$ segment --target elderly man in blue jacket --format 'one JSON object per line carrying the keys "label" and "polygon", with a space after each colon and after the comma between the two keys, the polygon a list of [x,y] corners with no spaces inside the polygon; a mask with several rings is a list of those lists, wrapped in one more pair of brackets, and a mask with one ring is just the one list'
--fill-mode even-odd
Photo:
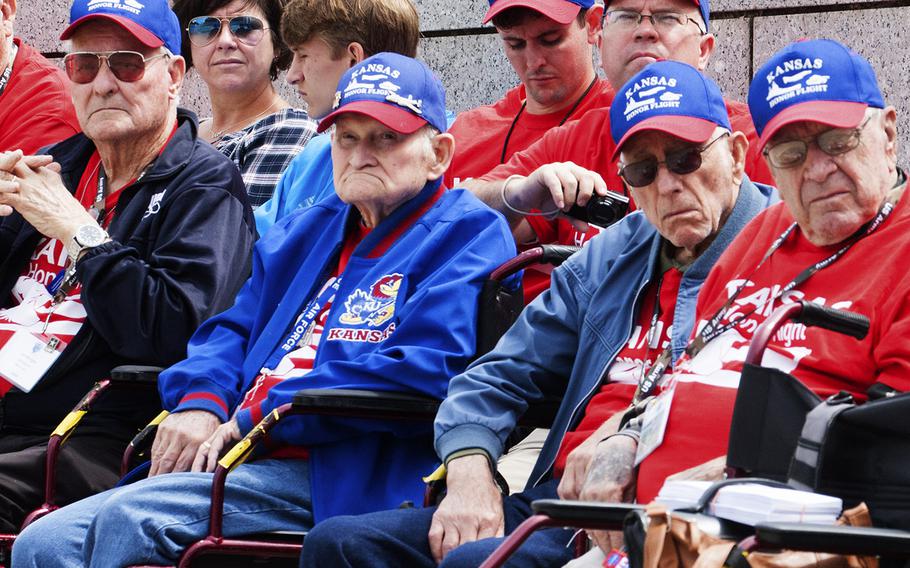
{"label": "elderly man in blue jacket", "polygon": [[[596,473],[589,468],[602,448],[599,442],[616,432],[619,419],[631,402],[649,395],[658,369],[672,365],[682,354],[692,329],[697,292],[719,256],[749,220],[776,199],[772,188],[752,184],[743,172],[748,143],[744,134],[732,130],[718,86],[687,63],[656,62],[635,75],[618,93],[611,109],[611,133],[620,157],[621,175],[640,209],[600,235],[553,273],[552,287],[530,305],[493,351],[453,380],[436,420],[436,450],[446,464],[448,493],[437,509],[391,511],[355,517],[338,517],[316,527],[307,537],[302,566],[476,566],[498,545],[502,538],[530,514],[530,502],[542,498],[597,499],[586,487]],[[558,414],[525,491],[502,498],[493,480],[493,468],[507,437],[528,405],[547,396],[563,398]],[[519,566],[555,566],[570,560],[572,530],[554,529],[537,532],[511,559]]]}
{"label": "elderly man in blue jacket", "polygon": [[[254,248],[253,273],[230,309],[206,322],[189,343],[188,358],[164,372],[159,380],[163,404],[176,415],[203,414],[221,423],[196,451],[192,472],[160,475],[77,502],[30,525],[16,541],[13,564],[19,566],[115,566],[174,563],[182,550],[206,534],[214,462],[234,440],[251,430],[258,420],[305,388],[359,388],[412,392],[443,398],[450,377],[462,371],[474,354],[479,293],[490,271],[516,253],[505,219],[464,190],[446,191],[440,182],[453,153],[454,139],[446,132],[443,86],[423,63],[399,54],[380,53],[350,68],[339,82],[334,111],[319,124],[322,131],[333,124],[332,153],[335,195],[281,220]],[[414,438],[431,432],[390,422],[335,419],[309,416],[281,420],[259,458],[239,466],[226,478],[224,536],[271,530],[304,529],[329,516],[379,510],[420,499],[423,489],[419,474],[439,464],[431,446]]]}

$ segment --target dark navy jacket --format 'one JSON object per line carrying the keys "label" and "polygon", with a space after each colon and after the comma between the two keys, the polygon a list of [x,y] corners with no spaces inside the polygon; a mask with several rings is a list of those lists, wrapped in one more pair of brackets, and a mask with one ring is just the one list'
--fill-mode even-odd
{"label": "dark navy jacket", "polygon": [[[76,270],[82,289],[81,297],[87,313],[87,321],[39,383],[29,394],[13,389],[2,399],[1,431],[48,434],[94,383],[119,364],[169,365],[184,357],[190,336],[204,319],[228,307],[250,271],[254,226],[242,179],[229,159],[197,137],[197,119],[191,112],[178,110],[178,128],[165,149],[141,181],[123,190],[108,230],[113,241],[89,250],[78,262]],[[0,220],[0,307],[11,304],[11,289],[26,266],[42,236],[17,213]],[[137,397],[134,393],[105,395],[97,411],[86,419],[83,432],[101,431],[124,436],[160,404],[155,396]],[[61,165],[63,183],[74,193],[95,145],[80,133],[45,150]]]}

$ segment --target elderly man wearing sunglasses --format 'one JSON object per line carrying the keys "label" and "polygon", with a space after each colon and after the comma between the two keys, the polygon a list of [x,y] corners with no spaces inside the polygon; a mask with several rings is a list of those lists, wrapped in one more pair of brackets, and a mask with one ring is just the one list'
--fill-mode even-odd
{"label": "elderly man wearing sunglasses", "polygon": [[[733,131],[717,84],[686,63],[656,62],[636,75],[618,92],[611,111],[612,141],[620,149],[624,175],[641,209],[601,233],[553,273],[553,285],[530,304],[492,352],[452,380],[436,420],[436,450],[447,466],[448,493],[438,508],[390,511],[357,517],[338,517],[326,520],[307,535],[302,566],[436,567],[476,566],[531,512],[529,502],[542,498],[597,498],[588,485],[597,474],[589,465],[601,455],[602,441],[617,431],[618,421],[633,399],[646,397],[651,369],[672,365],[682,354],[693,326],[696,294],[712,266],[740,229],[774,199],[772,187],[754,185],[743,174],[747,142],[744,133]],[[562,399],[560,408],[526,491],[503,498],[493,481],[492,469],[515,422],[528,404],[544,396]],[[519,566],[558,566],[572,558],[572,530],[553,529],[536,532],[511,561]]]}
{"label": "elderly man wearing sunglasses", "polygon": [[[24,156],[18,152],[0,154],[0,311],[0,391],[4,392],[0,439],[0,532],[17,532],[24,516],[42,503],[45,450],[49,434],[88,389],[115,366],[129,363],[169,365],[184,357],[190,335],[203,319],[229,306],[249,270],[253,237],[252,216],[240,176],[228,159],[198,138],[195,116],[176,107],[184,72],[178,21],[165,0],[148,0],[130,5],[75,0],[63,39],[71,40],[71,52],[63,59],[82,132],[48,148],[46,156]],[[137,429],[157,411],[158,399],[112,392],[72,437],[61,455],[68,472],[57,479],[59,502],[65,504],[110,487],[117,481],[120,452]],[[200,444],[218,424],[195,421],[186,426],[186,444]],[[190,464],[173,460],[160,470],[189,468]]]}
{"label": "elderly man wearing sunglasses", "polygon": [[283,99],[273,86],[279,72],[288,68],[291,61],[291,52],[281,39],[278,29],[286,0],[176,0],[173,8],[184,29],[183,55],[189,66],[194,67],[207,86],[213,117],[200,121],[200,135],[233,160],[244,178],[251,204],[255,209],[271,197],[281,176],[293,158],[300,153],[316,132],[316,123],[310,119],[305,109],[293,108]]}

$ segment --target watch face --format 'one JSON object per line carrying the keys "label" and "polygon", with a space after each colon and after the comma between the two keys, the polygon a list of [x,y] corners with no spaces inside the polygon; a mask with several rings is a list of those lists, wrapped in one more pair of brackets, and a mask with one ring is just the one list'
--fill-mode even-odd
{"label": "watch face", "polygon": [[104,240],[106,236],[105,231],[96,225],[83,225],[76,230],[75,239],[81,247],[92,247],[100,245]]}

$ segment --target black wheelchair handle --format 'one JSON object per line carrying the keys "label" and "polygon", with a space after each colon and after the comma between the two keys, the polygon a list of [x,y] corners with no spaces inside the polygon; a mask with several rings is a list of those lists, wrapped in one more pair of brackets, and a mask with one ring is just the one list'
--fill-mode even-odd
{"label": "black wheelchair handle", "polygon": [[546,244],[541,246],[542,249],[541,262],[551,264],[558,266],[581,248],[582,247],[571,245]]}
{"label": "black wheelchair handle", "polygon": [[799,301],[802,308],[800,312],[793,320],[810,327],[819,327],[853,337],[860,340],[866,337],[870,326],[870,321],[865,315],[828,307],[804,300]]}

